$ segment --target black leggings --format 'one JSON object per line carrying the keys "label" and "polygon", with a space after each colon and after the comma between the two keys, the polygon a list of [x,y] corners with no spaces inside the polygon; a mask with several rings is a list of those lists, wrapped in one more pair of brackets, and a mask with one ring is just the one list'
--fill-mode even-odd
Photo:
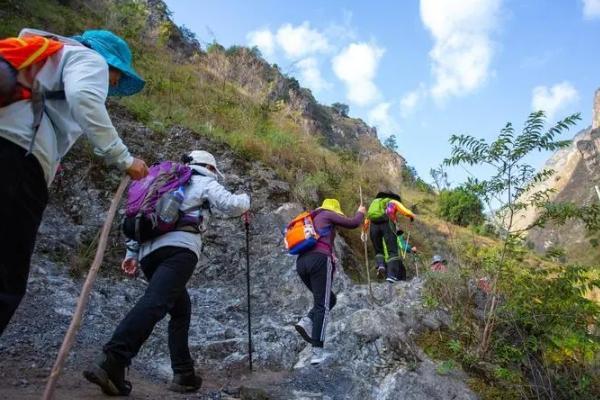
{"label": "black leggings", "polygon": [[[399,254],[399,250],[397,241],[397,237],[395,233],[395,227],[386,217],[385,221],[377,223],[371,221],[370,230],[370,237],[376,253],[376,262],[378,267],[382,266],[386,267],[386,272],[388,277],[395,278],[401,280],[406,280],[406,271]],[[383,245],[384,241],[387,249],[388,257],[387,263],[385,262],[384,249]]]}
{"label": "black leggings", "polygon": [[194,364],[188,346],[188,337],[191,315],[191,304],[186,285],[193,272],[198,260],[196,255],[189,249],[171,246],[159,248],[148,255],[141,260],[141,268],[148,280],[149,284],[144,294],[117,327],[111,339],[104,347],[104,352],[109,353],[124,365],[129,365],[151,333],[155,325],[168,313],[171,317],[168,326],[168,339],[172,368],[175,373],[183,373],[193,371]]}
{"label": "black leggings", "polygon": [[5,139],[0,138],[0,252],[0,318],[0,336],[1,336],[25,294],[30,267],[31,256],[33,252],[36,236],[48,198],[47,185],[42,168],[33,155],[25,156],[26,150]]}
{"label": "black leggings", "polygon": [[[296,265],[298,274],[304,283],[313,294],[313,307],[307,315],[313,322],[312,337],[313,346],[318,347],[323,347],[326,329],[329,317],[329,311],[336,305],[336,295],[332,292],[333,268],[331,258],[326,255],[321,253],[314,252],[302,254],[298,257]],[[328,304],[327,308],[324,306]]]}

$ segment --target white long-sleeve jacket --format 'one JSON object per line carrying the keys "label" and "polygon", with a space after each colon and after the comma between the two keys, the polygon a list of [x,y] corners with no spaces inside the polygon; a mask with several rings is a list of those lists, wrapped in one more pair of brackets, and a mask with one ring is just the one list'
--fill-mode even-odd
{"label": "white long-sleeve jacket", "polygon": [[[230,216],[240,216],[250,208],[250,197],[246,194],[233,194],[223,187],[217,180],[215,174],[205,168],[198,166],[190,166],[201,175],[192,175],[190,183],[184,188],[184,200],[179,210],[184,211],[199,207],[207,200],[212,208]],[[150,241],[140,244],[132,240],[127,241],[127,251],[126,258],[142,259],[147,255],[161,247],[172,246],[186,248],[194,252],[199,259],[202,248],[202,240],[200,234],[181,231],[171,231]],[[205,213],[204,218],[205,225],[209,216]]]}
{"label": "white long-sleeve jacket", "polygon": [[[35,65],[20,72],[18,76],[19,82],[30,88],[36,80],[44,91],[65,91],[66,100],[46,100],[46,108],[35,141],[33,153],[42,166],[48,186],[53,180],[59,163],[80,136],[85,134],[94,147],[96,153],[104,158],[107,163],[116,165],[121,169],[126,169],[134,162],[132,157],[113,126],[105,105],[109,87],[109,67],[103,57],[94,51],[69,38],[58,37],[65,45],[61,50],[49,58],[41,66]],[[0,136],[28,150],[33,134],[33,112],[30,100],[22,100],[0,109]],[[20,33],[20,37],[35,35],[52,35],[46,32],[26,29]]]}

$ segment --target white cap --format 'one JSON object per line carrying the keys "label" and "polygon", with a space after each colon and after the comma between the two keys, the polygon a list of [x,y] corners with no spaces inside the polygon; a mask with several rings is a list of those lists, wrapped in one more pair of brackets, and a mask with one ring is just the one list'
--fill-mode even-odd
{"label": "white cap", "polygon": [[200,164],[209,165],[213,167],[218,175],[224,178],[223,174],[218,170],[215,157],[210,153],[206,151],[200,150],[195,150],[190,153],[189,156],[192,159],[189,164]]}

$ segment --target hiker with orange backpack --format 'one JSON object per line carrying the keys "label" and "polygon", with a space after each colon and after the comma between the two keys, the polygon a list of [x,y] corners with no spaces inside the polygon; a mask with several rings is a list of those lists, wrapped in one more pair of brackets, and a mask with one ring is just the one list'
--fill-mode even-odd
{"label": "hiker with orange backpack", "polygon": [[291,254],[297,254],[296,268],[299,276],[313,295],[313,306],[307,316],[302,317],[295,327],[302,338],[312,345],[312,351],[311,364],[317,365],[323,362],[326,357],[324,349],[325,334],[330,310],[336,305],[336,297],[332,290],[332,282],[337,260],[334,253],[334,244],[337,227],[352,229],[359,227],[363,222],[366,211],[365,207],[361,205],[355,215],[350,219],[343,214],[338,199],[325,199],[321,207],[312,212],[303,213],[289,224],[286,233],[286,246]]}
{"label": "hiker with orange backpack", "polygon": [[111,122],[105,104],[108,95],[133,95],[143,88],[144,82],[132,68],[130,49],[124,40],[108,31],[88,31],[75,38],[66,38],[40,31],[24,29],[19,37],[0,40],[0,178],[3,182],[0,194],[0,250],[4,256],[0,259],[0,336],[6,327],[25,293],[35,239],[48,198],[48,188],[54,179],[59,163],[79,137],[85,134],[100,155],[108,162],[126,171],[134,180],[147,175],[147,167],[144,161],[132,157]]}
{"label": "hiker with orange backpack", "polygon": [[414,219],[414,214],[402,204],[400,196],[392,192],[386,191],[382,191],[377,194],[375,198],[371,203],[368,210],[369,228],[370,238],[376,253],[376,264],[378,271],[378,276],[385,276],[387,281],[391,283],[406,280],[406,270],[402,261],[401,251],[406,250],[400,248],[398,244],[397,231],[396,225],[401,215],[410,219],[411,223]]}

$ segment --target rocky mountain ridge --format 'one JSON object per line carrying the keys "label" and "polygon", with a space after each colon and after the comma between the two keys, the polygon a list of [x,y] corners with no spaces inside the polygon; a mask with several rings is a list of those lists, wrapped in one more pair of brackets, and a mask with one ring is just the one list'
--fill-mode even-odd
{"label": "rocky mountain ridge", "polygon": [[376,128],[368,125],[361,119],[349,117],[346,111],[334,107],[321,104],[316,100],[309,89],[303,88],[295,78],[285,75],[277,65],[268,63],[256,48],[252,49],[239,46],[233,46],[227,49],[217,43],[212,43],[206,50],[202,49],[194,34],[185,28],[177,26],[172,20],[167,7],[162,0],[143,0],[148,9],[148,35],[154,40],[164,40],[173,51],[181,58],[199,64],[211,78],[219,81],[235,83],[242,94],[252,101],[260,103],[267,109],[282,111],[291,120],[302,129],[305,134],[323,138],[322,144],[329,148],[356,152],[363,161],[375,159],[382,160],[385,169],[395,181],[400,182],[402,178],[402,170],[406,164],[405,159],[399,154],[388,149],[379,142]]}
{"label": "rocky mountain ridge", "polygon": [[[595,93],[592,122],[591,126],[576,134],[570,146],[554,153],[542,168],[556,171],[553,175],[533,188],[532,191],[555,189],[550,196],[550,201],[563,202],[572,202],[579,205],[588,205],[599,200],[594,187],[600,183],[600,88]],[[537,251],[544,252],[552,248],[560,248],[565,249],[568,258],[578,261],[591,261],[597,252],[589,250],[589,244],[583,224],[579,222],[570,222],[560,227],[550,224],[544,228],[535,228],[530,231],[527,238]],[[529,209],[516,215],[514,230],[521,230],[532,224],[539,215],[533,210]]]}

